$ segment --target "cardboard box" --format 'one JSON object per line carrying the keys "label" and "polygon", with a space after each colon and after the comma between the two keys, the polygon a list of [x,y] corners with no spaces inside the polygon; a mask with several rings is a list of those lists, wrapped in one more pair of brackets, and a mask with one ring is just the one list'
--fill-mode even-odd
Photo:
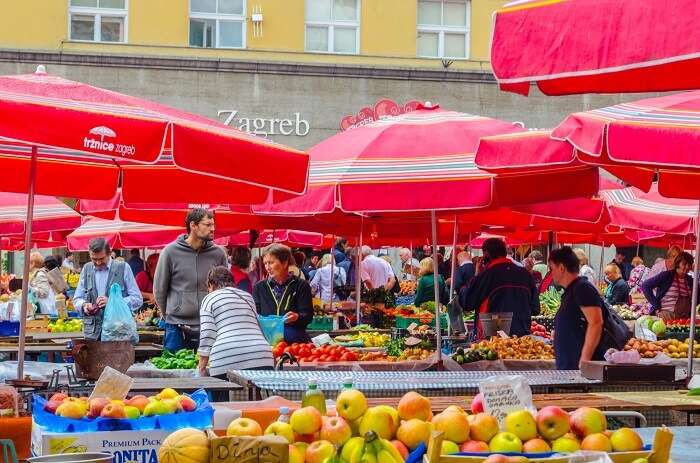
{"label": "cardboard box", "polygon": [[[288,458],[289,444],[285,439],[279,436],[269,436],[251,437],[245,436],[217,437],[212,433],[209,434],[211,451],[210,458],[210,463],[288,463]],[[115,462],[116,463],[127,463],[125,462]]]}
{"label": "cardboard box", "polygon": [[48,432],[33,422],[31,445],[32,454],[36,456],[69,453],[108,452],[114,455],[113,463],[157,463],[157,450],[165,438],[174,431],[167,430],[125,431],[78,433],[60,433]]}

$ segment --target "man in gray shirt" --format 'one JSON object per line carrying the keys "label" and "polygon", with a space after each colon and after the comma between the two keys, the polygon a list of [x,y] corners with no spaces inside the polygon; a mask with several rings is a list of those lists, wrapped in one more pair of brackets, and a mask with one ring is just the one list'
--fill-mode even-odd
{"label": "man in gray shirt", "polygon": [[155,272],[153,289],[157,304],[166,319],[164,348],[172,352],[185,348],[197,349],[198,345],[199,328],[200,322],[199,317],[201,301],[208,294],[207,275],[210,269],[216,266],[227,266],[227,256],[224,249],[213,244],[214,232],[214,217],[211,211],[201,208],[195,208],[188,213],[185,222],[187,232],[165,248],[161,254]]}

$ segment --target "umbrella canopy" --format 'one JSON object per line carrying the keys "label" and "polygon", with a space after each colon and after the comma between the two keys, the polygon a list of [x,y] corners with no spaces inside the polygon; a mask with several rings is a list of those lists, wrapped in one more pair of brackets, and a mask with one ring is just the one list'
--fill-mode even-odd
{"label": "umbrella canopy", "polygon": [[[63,231],[32,233],[31,243],[29,247],[31,249],[43,249],[63,247],[66,247],[65,236],[69,233],[68,229]],[[0,238],[0,250],[7,251],[20,251],[24,249],[25,238],[24,234],[16,234],[14,235],[5,235]]]}
{"label": "umbrella canopy", "polygon": [[176,239],[184,230],[180,227],[171,227],[118,221],[110,221],[98,218],[90,218],[81,226],[67,236],[66,241],[68,248],[72,251],[87,251],[91,238],[104,237],[112,249],[149,248],[160,248],[165,246]]}
{"label": "umbrella canopy", "polygon": [[[332,236],[325,236],[320,233],[309,232],[298,230],[281,229],[283,230],[263,230],[259,235],[255,243],[255,247],[262,247],[267,246],[273,243],[280,243],[292,247],[330,248],[333,244]],[[223,246],[250,246],[250,232],[246,231],[233,235],[226,236],[215,240],[216,243]]]}
{"label": "umbrella canopy", "polygon": [[491,66],[502,89],[527,95],[533,82],[547,95],[662,91],[694,89],[700,87],[700,32],[697,27],[700,16],[700,6],[695,0],[657,1],[581,0],[515,1],[495,13],[491,52]]}
{"label": "umbrella canopy", "polygon": [[[65,230],[73,230],[80,226],[82,220],[81,215],[59,200],[54,197],[39,195],[34,198],[35,203],[32,224],[32,229],[35,233]],[[27,203],[27,194],[11,193],[0,193],[0,235],[24,234],[28,218]]]}

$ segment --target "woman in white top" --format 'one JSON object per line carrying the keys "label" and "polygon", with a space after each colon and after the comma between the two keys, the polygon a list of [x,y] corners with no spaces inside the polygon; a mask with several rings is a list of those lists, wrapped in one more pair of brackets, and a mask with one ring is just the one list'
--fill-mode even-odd
{"label": "woman in white top", "polygon": [[577,248],[573,250],[577,256],[579,260],[580,265],[579,276],[587,278],[588,281],[595,286],[598,284],[597,275],[593,268],[589,266],[588,258],[585,252],[581,248]]}
{"label": "woman in white top", "polygon": [[234,287],[234,281],[231,273],[225,266],[218,266],[211,269],[208,275],[208,284],[209,294],[203,299],[200,310],[199,372],[203,377],[207,374],[225,379],[228,370],[245,369],[272,369],[274,365],[272,351],[259,326],[254,301],[250,294]]}
{"label": "woman in white top", "polygon": [[29,288],[35,300],[39,305],[41,314],[48,315],[57,315],[56,307],[55,293],[50,284],[48,276],[48,271],[45,265],[45,259],[39,252],[32,252],[30,256],[30,275]]}
{"label": "woman in white top", "polygon": [[344,269],[336,265],[330,265],[334,262],[331,254],[325,254],[321,259],[318,270],[314,273],[314,277],[310,283],[311,289],[313,294],[318,296],[323,302],[331,299],[331,266],[333,267],[333,273],[334,277],[333,284],[334,289],[333,300],[335,301],[339,300],[338,295],[335,290],[341,286],[345,285],[346,279],[346,273]]}

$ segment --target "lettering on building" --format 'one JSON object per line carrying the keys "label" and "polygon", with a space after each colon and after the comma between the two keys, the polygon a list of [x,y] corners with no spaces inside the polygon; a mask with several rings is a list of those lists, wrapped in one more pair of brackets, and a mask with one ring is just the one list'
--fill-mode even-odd
{"label": "lettering on building", "polygon": [[255,118],[241,117],[238,110],[228,109],[222,109],[217,112],[218,117],[223,119],[222,122],[226,125],[235,127],[243,131],[262,136],[280,135],[287,136],[295,135],[298,136],[307,136],[310,130],[310,124],[306,119],[302,118],[299,112],[293,113],[293,117],[284,119],[276,118]]}

